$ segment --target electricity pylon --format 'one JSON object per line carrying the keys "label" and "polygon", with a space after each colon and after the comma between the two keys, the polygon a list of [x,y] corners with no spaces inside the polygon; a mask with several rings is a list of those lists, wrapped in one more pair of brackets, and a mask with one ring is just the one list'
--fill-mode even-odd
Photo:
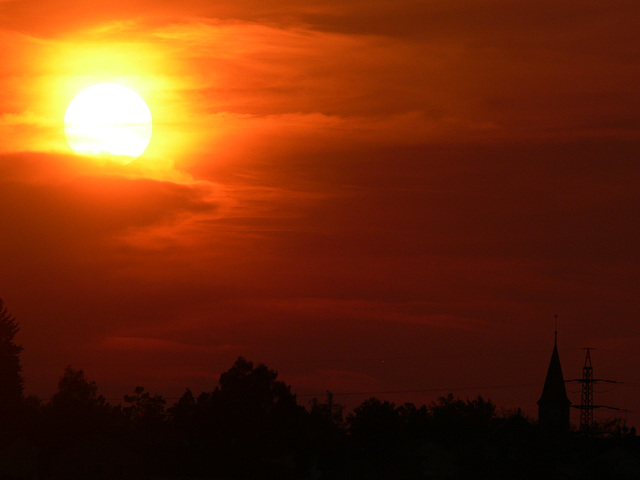
{"label": "electricity pylon", "polygon": [[580,431],[587,434],[590,430],[593,423],[593,411],[594,407],[593,402],[593,385],[594,381],[590,355],[590,348],[587,348],[585,363],[583,367],[582,386],[582,391],[580,409]]}
{"label": "electricity pylon", "polygon": [[591,361],[590,352],[591,348],[586,348],[586,356],[583,368],[583,375],[581,379],[566,380],[571,383],[573,381],[582,383],[581,402],[579,406],[574,406],[580,409],[580,431],[584,434],[588,435],[592,433],[593,429],[593,413],[595,408],[605,408],[615,410],[620,410],[619,408],[602,405],[594,405],[593,392],[593,386],[595,382],[622,383],[613,380],[597,379],[593,379],[593,371]]}

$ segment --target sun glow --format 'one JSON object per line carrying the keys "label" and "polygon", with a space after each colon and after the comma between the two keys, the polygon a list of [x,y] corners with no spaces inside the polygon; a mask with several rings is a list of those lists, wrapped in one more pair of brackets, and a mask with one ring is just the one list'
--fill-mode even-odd
{"label": "sun glow", "polygon": [[78,154],[112,158],[123,163],[127,163],[143,154],[150,141],[152,132],[152,119],[150,111],[143,99],[131,89],[122,85],[111,83],[104,83],[89,87],[81,91],[69,104],[64,117],[65,134],[70,148]]}

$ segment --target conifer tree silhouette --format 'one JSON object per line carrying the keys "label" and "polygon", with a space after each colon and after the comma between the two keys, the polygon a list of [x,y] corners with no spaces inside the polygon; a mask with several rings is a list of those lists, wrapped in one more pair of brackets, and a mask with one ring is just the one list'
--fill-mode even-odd
{"label": "conifer tree silhouette", "polygon": [[14,339],[16,334],[19,330],[19,326],[15,318],[8,311],[2,299],[0,297],[0,419],[11,418],[22,399],[23,387],[24,382],[21,372],[22,369],[20,361],[20,357],[23,347],[15,343]]}

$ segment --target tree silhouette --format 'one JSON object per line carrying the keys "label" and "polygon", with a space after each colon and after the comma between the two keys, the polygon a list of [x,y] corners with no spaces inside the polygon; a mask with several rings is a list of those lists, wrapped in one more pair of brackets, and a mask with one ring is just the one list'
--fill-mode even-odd
{"label": "tree silhouette", "polygon": [[70,441],[75,442],[91,436],[102,434],[112,423],[112,416],[113,410],[104,397],[98,394],[98,390],[96,384],[87,380],[83,370],[77,370],[68,365],[58,383],[58,389],[44,409],[45,419],[49,426],[52,435],[64,442]]}
{"label": "tree silhouette", "polygon": [[359,462],[358,470],[366,474],[370,478],[389,478],[393,476],[400,478],[399,471],[402,442],[403,422],[394,404],[387,401],[383,402],[376,398],[371,397],[355,408],[353,412],[347,416],[347,422],[349,426],[349,431],[355,447],[354,454]]}
{"label": "tree silhouette", "polygon": [[97,393],[98,390],[95,382],[89,382],[86,378],[83,370],[77,370],[70,366],[66,367],[63,375],[58,382],[58,390],[52,398],[51,403],[54,407],[65,407],[68,405],[77,408],[103,406],[106,402],[103,396]]}
{"label": "tree silhouette", "polygon": [[134,389],[134,395],[124,395],[124,401],[130,406],[124,407],[124,412],[131,421],[135,423],[150,424],[156,423],[161,421],[164,413],[165,401],[163,397],[159,395],[152,395],[143,388],[139,386]]}
{"label": "tree silhouette", "polygon": [[172,442],[167,433],[165,418],[165,399],[159,395],[152,395],[139,385],[134,391],[134,395],[125,395],[124,400],[128,405],[122,408],[128,426],[127,433],[128,437],[127,442],[131,451],[135,452],[136,456],[140,459],[146,476],[158,476],[168,469],[168,460],[171,455]]}
{"label": "tree silhouette", "polygon": [[14,340],[16,334],[19,330],[19,326],[16,320],[8,311],[2,299],[0,297],[0,430],[10,427],[11,420],[14,419],[21,402],[24,382],[21,373],[20,354],[23,350],[22,346],[16,344]]}
{"label": "tree silhouette", "polygon": [[[506,417],[496,414],[496,405],[480,397],[463,400],[448,394],[428,406],[400,405],[374,398],[367,399],[344,418],[342,408],[328,391],[325,401],[312,400],[308,411],[298,405],[289,385],[278,379],[277,371],[239,357],[230,369],[221,375],[216,389],[196,396],[188,389],[176,403],[165,410],[165,400],[138,387],[124,398],[124,405],[111,406],[99,392],[95,383],[86,379],[83,371],[67,366],[50,401],[44,404],[34,397],[22,399],[19,355],[21,348],[12,342],[19,327],[2,302],[0,310],[3,348],[14,354],[14,399],[22,400],[12,429],[0,430],[0,478],[90,479],[109,478],[232,478],[237,480],[270,479],[370,479],[464,478],[519,479],[556,478],[559,471],[567,472],[567,478],[614,478],[606,472],[618,467],[616,478],[640,478],[640,455],[640,445],[633,429],[628,430],[621,420],[611,423],[608,436],[596,439],[576,437],[566,451],[551,450],[535,423],[518,413]],[[588,475],[583,467],[590,462]],[[11,410],[0,411],[5,417]]]}
{"label": "tree silhouette", "polygon": [[387,454],[398,448],[402,430],[402,420],[394,404],[387,401],[382,402],[376,398],[370,398],[355,408],[352,414],[347,417],[351,435],[362,447],[365,451],[376,457]]}
{"label": "tree silhouette", "polygon": [[486,443],[493,429],[496,407],[490,400],[485,400],[480,396],[473,400],[462,400],[450,394],[438,399],[437,403],[433,403],[430,408],[431,418],[429,432],[432,438],[441,446],[457,457],[459,465],[468,472],[480,471],[486,469]]}
{"label": "tree silhouette", "polygon": [[298,428],[304,409],[298,406],[295,397],[284,382],[277,380],[278,373],[262,364],[256,365],[240,356],[231,368],[220,376],[219,385],[211,394],[210,405],[213,421],[218,427],[221,451],[228,452],[228,459],[232,460],[234,470],[230,472],[236,478],[244,477],[251,478],[255,476],[256,471],[267,472],[273,465],[273,459],[282,458],[292,452],[297,444]]}
{"label": "tree silhouette", "polygon": [[174,405],[167,409],[169,416],[169,437],[173,443],[173,460],[174,468],[186,477],[202,475],[211,470],[216,462],[215,454],[218,450],[213,446],[215,438],[211,431],[216,432],[216,425],[210,421],[209,403],[202,399],[210,399],[210,394],[202,393],[197,400],[188,387],[184,394]]}
{"label": "tree silhouette", "polygon": [[39,442],[41,450],[41,466],[43,478],[81,478],[79,471],[94,468],[90,466],[96,461],[94,454],[101,454],[109,447],[104,447],[115,438],[121,423],[121,413],[109,405],[104,397],[99,394],[96,384],[85,377],[84,371],[67,366],[58,383],[58,390],[42,408],[42,427]]}
{"label": "tree silhouette", "polygon": [[343,416],[343,406],[335,402],[333,394],[329,391],[327,391],[326,399],[323,403],[316,398],[312,400],[308,418],[308,428],[313,434],[312,441],[315,447],[324,449],[336,447],[343,443],[344,437],[346,433],[346,428]]}
{"label": "tree silhouette", "polygon": [[452,447],[466,450],[466,444],[480,444],[489,434],[495,414],[496,406],[489,400],[485,400],[480,396],[473,400],[462,400],[451,394],[438,398],[437,403],[433,403],[430,409],[432,417],[432,433],[436,439],[446,447]]}

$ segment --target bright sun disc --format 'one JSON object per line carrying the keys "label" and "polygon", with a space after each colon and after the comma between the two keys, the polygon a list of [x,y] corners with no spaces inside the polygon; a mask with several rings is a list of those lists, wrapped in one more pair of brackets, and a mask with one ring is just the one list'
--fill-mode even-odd
{"label": "bright sun disc", "polygon": [[65,136],[70,147],[74,152],[85,155],[112,157],[124,163],[128,163],[142,154],[148,146],[152,132],[152,119],[150,111],[143,99],[131,89],[118,84],[105,83],[89,87],[80,92],[69,104],[64,117]]}

